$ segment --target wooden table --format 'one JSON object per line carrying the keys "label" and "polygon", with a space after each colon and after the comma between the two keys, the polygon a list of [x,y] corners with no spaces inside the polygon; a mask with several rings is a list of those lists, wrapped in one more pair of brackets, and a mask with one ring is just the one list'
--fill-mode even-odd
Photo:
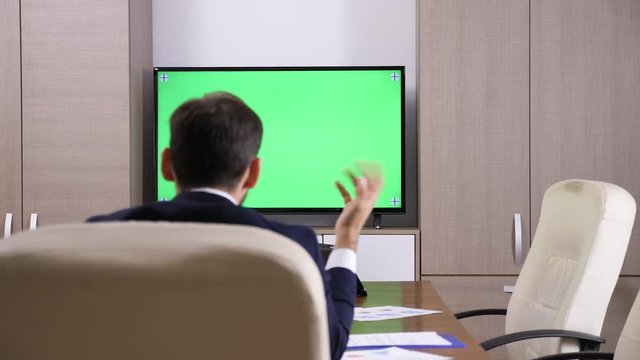
{"label": "wooden table", "polygon": [[364,285],[368,293],[367,297],[357,298],[357,306],[367,307],[389,305],[400,306],[443,311],[439,314],[425,315],[400,319],[368,322],[353,321],[351,334],[395,332],[422,331],[436,331],[440,333],[452,335],[465,344],[465,348],[439,349],[420,349],[420,351],[449,356],[462,360],[471,359],[476,360],[489,359],[488,355],[471,336],[446,305],[427,280],[420,282],[365,282]]}

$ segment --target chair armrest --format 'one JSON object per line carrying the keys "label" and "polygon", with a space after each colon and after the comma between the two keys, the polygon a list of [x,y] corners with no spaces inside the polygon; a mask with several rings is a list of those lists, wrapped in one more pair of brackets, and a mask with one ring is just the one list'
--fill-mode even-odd
{"label": "chair armrest", "polygon": [[593,360],[597,359],[608,360],[612,360],[614,357],[614,353],[606,352],[586,351],[588,352],[578,352],[564,353],[544,356],[532,360],[588,360],[586,359]]}
{"label": "chair armrest", "polygon": [[461,319],[469,317],[484,315],[506,315],[507,311],[506,309],[502,309],[493,308],[489,309],[479,309],[455,313],[454,315],[457,319]]}
{"label": "chair armrest", "polygon": [[605,339],[599,336],[576,331],[552,329],[543,329],[539,330],[532,330],[519,332],[508,334],[484,341],[480,344],[484,350],[489,350],[499,346],[518,341],[537,338],[552,337],[571,338],[579,341],[580,351],[598,350],[600,345],[605,342]]}

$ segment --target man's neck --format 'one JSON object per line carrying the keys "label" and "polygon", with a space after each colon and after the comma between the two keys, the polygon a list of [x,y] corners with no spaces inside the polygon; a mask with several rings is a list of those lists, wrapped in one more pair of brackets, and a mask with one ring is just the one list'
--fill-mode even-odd
{"label": "man's neck", "polygon": [[190,189],[187,191],[196,192],[204,192],[220,196],[225,198],[232,202],[233,204],[238,205],[238,200],[231,194],[225,190],[219,189],[220,188],[206,187],[199,187],[201,188],[196,188]]}

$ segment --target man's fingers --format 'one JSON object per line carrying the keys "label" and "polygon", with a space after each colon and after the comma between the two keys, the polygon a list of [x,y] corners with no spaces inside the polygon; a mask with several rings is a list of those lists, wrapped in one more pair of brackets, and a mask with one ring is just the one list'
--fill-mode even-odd
{"label": "man's fingers", "polygon": [[372,182],[382,182],[382,169],[379,163],[373,162],[364,161],[356,162],[356,166],[362,174],[366,177]]}
{"label": "man's fingers", "polygon": [[358,179],[351,170],[345,170],[345,172],[347,175],[351,180],[355,188],[356,187],[358,186]]}
{"label": "man's fingers", "polygon": [[335,182],[344,200],[345,204],[351,201],[356,201],[375,202],[381,190],[383,178],[380,165],[376,163],[361,162],[356,164],[357,169],[361,176],[356,176],[353,170],[347,169],[346,168],[345,173],[349,178],[355,189],[355,193],[353,198],[342,184],[338,182]]}
{"label": "man's fingers", "polygon": [[369,180],[365,177],[361,177],[356,180],[356,196],[357,198],[361,198],[365,196],[367,192],[368,188]]}
{"label": "man's fingers", "polygon": [[351,197],[349,193],[346,189],[340,182],[336,181],[335,183],[343,199],[345,204],[351,201]]}

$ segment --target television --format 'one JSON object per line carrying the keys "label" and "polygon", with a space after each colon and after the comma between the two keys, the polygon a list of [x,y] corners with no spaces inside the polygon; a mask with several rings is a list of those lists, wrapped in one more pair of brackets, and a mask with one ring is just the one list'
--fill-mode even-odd
{"label": "television", "polygon": [[401,214],[406,211],[405,164],[405,66],[371,66],[366,67],[159,67],[154,69],[156,129],[155,148],[156,201],[169,200],[175,196],[175,185],[163,179],[160,169],[161,151],[169,145],[170,127],[169,119],[174,110],[185,101],[218,91],[229,92],[239,97],[258,114],[263,123],[263,141],[258,155],[262,160],[261,174],[256,187],[249,192],[243,205],[268,214],[339,213],[344,205],[334,181],[341,181],[353,194],[353,187],[346,173],[347,168],[356,171],[358,162],[374,162],[381,166],[384,176],[384,186],[373,212],[377,214]]}

